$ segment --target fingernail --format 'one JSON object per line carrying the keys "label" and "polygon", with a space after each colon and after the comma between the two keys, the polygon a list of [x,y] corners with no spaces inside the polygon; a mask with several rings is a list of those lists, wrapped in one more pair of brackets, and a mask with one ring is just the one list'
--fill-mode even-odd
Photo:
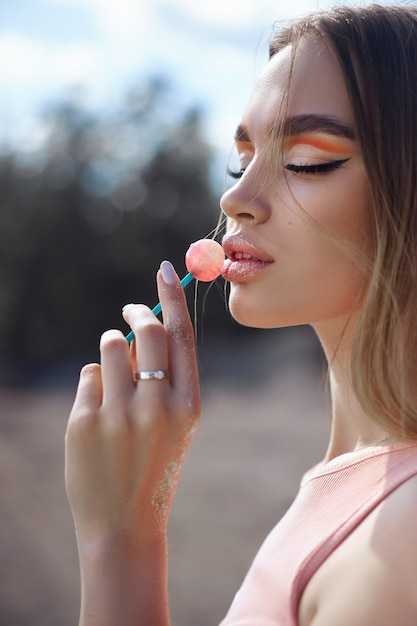
{"label": "fingernail", "polygon": [[133,303],[129,303],[125,305],[124,305],[122,309],[122,312],[125,312],[129,307],[134,306]]}
{"label": "fingernail", "polygon": [[169,285],[175,285],[178,281],[178,277],[172,265],[169,261],[162,261],[160,268],[162,276],[165,283]]}

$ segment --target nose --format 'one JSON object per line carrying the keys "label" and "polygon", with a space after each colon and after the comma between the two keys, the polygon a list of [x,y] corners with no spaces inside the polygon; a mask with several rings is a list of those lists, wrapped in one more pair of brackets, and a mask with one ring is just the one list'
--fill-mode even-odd
{"label": "nose", "polygon": [[236,184],[235,184],[224,193],[220,201],[220,205],[222,210],[226,216],[237,221],[245,221],[259,224],[268,220],[270,215],[270,208],[265,196],[267,188],[265,181],[261,182],[265,177],[254,172],[250,172],[248,167]]}

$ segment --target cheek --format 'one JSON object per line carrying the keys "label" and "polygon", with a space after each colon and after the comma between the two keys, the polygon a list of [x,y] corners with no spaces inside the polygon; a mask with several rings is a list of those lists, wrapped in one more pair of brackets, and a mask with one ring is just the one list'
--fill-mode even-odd
{"label": "cheek", "polygon": [[[294,220],[299,240],[292,252],[300,254],[294,261],[298,273],[295,279],[301,279],[295,283],[303,286],[302,294],[294,295],[295,310],[306,312],[310,322],[348,315],[361,304],[368,281],[369,269],[372,256],[371,227],[371,214],[368,187],[364,176],[347,176],[343,175],[330,181],[320,181],[307,191],[304,198],[299,195],[297,199],[302,209],[298,209],[299,220]],[[301,258],[308,259],[308,264]]]}
{"label": "cheek", "polygon": [[371,219],[371,214],[369,194],[367,185],[358,180],[356,186],[346,189],[344,198],[340,198],[335,206],[335,212],[334,219],[329,222],[330,235],[334,234],[335,239],[341,249],[364,277],[368,272],[372,254]]}
{"label": "cheek", "polygon": [[371,254],[371,216],[369,191],[365,176],[362,172],[353,171],[349,176],[346,172],[332,180],[320,181],[312,188],[298,188],[294,195],[298,203],[303,209],[306,221],[323,236],[324,240],[330,243],[334,253],[339,250],[352,262],[363,268],[367,267]]}
{"label": "cheek", "polygon": [[328,265],[327,280],[323,282],[334,296],[333,304],[336,308],[340,307],[340,313],[348,313],[354,308],[360,306],[367,286],[372,255],[371,219],[370,200],[368,187],[364,176],[351,176],[341,185],[335,186],[333,196],[329,194],[323,194],[322,201],[314,217],[317,224],[322,233],[323,256],[322,260],[324,265]]}

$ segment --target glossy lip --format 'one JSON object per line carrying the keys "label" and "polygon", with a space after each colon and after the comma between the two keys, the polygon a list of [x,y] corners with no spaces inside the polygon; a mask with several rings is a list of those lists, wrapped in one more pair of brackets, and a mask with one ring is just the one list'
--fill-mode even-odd
{"label": "glossy lip", "polygon": [[259,249],[250,241],[240,233],[227,233],[223,239],[222,244],[224,250],[228,258],[223,266],[222,275],[224,279],[230,282],[242,282],[253,277],[259,272],[273,263],[274,259]]}

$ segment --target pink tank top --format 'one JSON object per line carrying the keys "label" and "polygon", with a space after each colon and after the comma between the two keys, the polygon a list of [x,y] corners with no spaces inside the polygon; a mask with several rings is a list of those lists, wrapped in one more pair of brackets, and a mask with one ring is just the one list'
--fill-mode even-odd
{"label": "pink tank top", "polygon": [[385,447],[374,447],[342,455],[325,464],[318,465],[303,477],[298,495],[289,510],[265,540],[256,557],[221,626],[297,626],[299,603],[305,587],[314,573],[331,553],[361,522],[379,503],[406,480],[417,474],[417,444],[408,442]]}

